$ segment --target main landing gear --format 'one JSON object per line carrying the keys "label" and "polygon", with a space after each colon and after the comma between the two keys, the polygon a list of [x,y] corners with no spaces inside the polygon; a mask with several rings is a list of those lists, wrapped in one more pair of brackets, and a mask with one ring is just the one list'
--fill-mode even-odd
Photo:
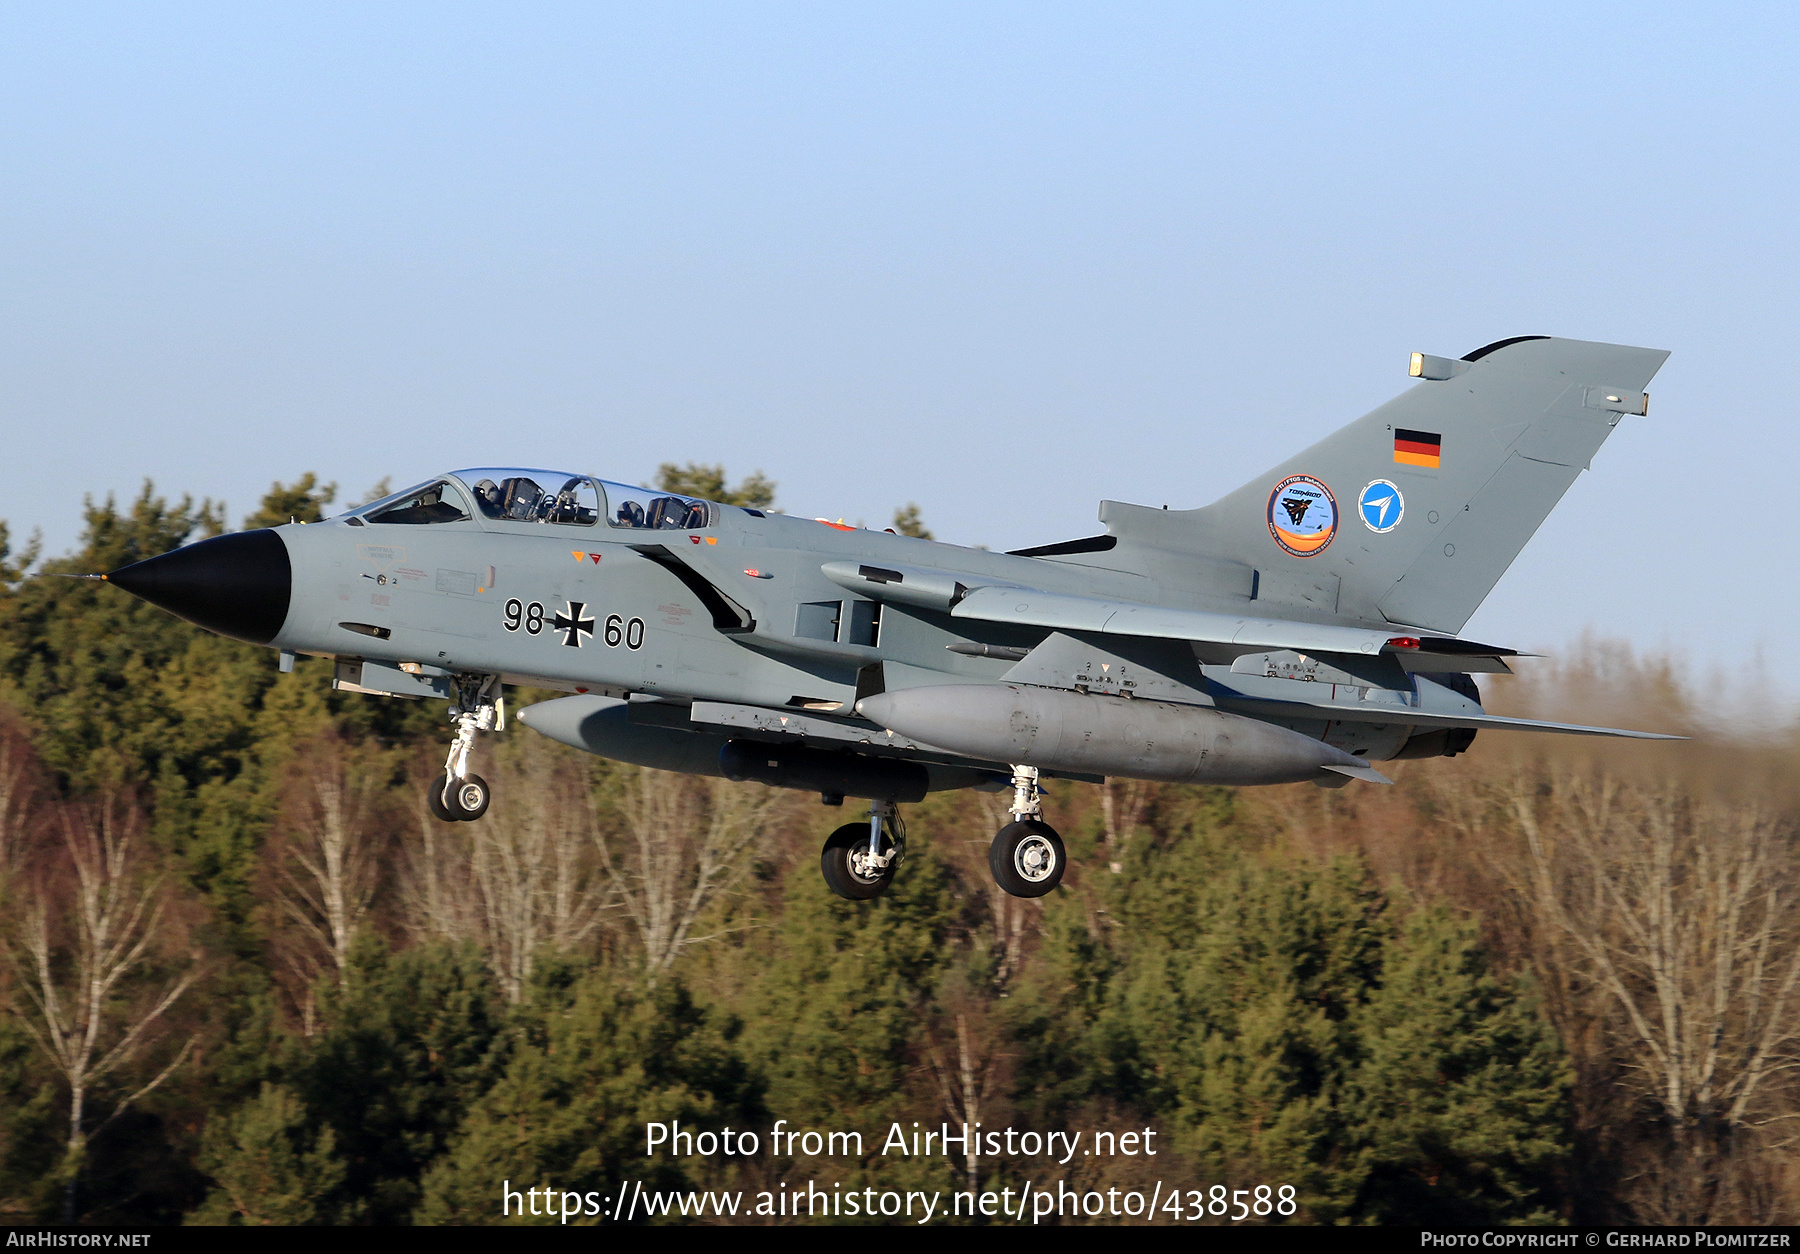
{"label": "main landing gear", "polygon": [[[1016,764],[1013,776],[1013,820],[996,835],[989,851],[989,868],[1001,890],[1015,897],[1032,898],[1047,895],[1060,883],[1068,860],[1059,834],[1042,819],[1037,768]],[[840,826],[827,840],[821,853],[821,871],[828,888],[838,896],[853,900],[869,900],[881,894],[891,885],[905,849],[904,827],[893,802],[873,800],[868,821]]]}
{"label": "main landing gear", "polygon": [[889,888],[904,853],[904,829],[893,801],[871,801],[870,817],[866,822],[846,824],[833,832],[826,842],[821,855],[821,872],[832,893],[851,900],[868,900]]}
{"label": "main landing gear", "polygon": [[444,772],[436,779],[427,799],[434,817],[446,822],[473,821],[485,815],[492,797],[486,780],[468,771],[470,754],[478,731],[503,731],[505,718],[499,675],[458,677],[458,698],[450,715],[458,728],[447,757]]}
{"label": "main landing gear", "polygon": [[1014,800],[1010,809],[1014,820],[1001,829],[990,846],[989,867],[997,884],[1010,895],[1023,898],[1041,897],[1052,891],[1061,881],[1067,862],[1064,846],[1058,833],[1042,820],[1037,768],[1015,764],[1013,778]]}

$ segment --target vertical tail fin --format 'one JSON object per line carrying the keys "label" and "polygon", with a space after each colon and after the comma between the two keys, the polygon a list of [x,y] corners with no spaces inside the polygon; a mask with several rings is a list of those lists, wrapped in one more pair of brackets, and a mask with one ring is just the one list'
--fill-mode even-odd
{"label": "vertical tail fin", "polygon": [[1421,383],[1216,502],[1198,510],[1163,511],[1105,501],[1100,517],[1120,543],[1119,565],[1130,561],[1129,549],[1160,550],[1148,563],[1164,581],[1179,581],[1185,555],[1216,560],[1193,564],[1195,591],[1217,581],[1217,558],[1252,569],[1251,598],[1341,618],[1416,626],[1451,633],[1459,631],[1624,415],[1646,412],[1645,387],[1669,354],[1658,350],[1546,337],[1521,337],[1486,346],[1456,361],[1416,353],[1412,371]]}

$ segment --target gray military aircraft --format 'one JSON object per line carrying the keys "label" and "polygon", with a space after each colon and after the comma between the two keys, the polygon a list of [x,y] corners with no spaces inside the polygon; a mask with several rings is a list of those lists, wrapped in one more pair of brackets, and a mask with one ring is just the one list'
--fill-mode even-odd
{"label": "gray military aircraft", "polygon": [[520,709],[518,719],[549,738],[625,763],[815,791],[830,805],[869,800],[870,820],[840,827],[823,846],[822,872],[832,891],[871,899],[890,884],[905,852],[897,806],[949,788],[1012,789],[1011,822],[993,839],[989,867],[1007,893],[1030,898],[1053,890],[1066,870],[1064,844],[1041,816],[1039,778],[1129,778],[1226,784],[1389,782],[1371,763],[1460,754],[1483,728],[1662,738],[1646,734],[1486,714],[1472,673],[1506,673],[1514,650],[1458,639],[1458,632],[1624,415],[1647,413],[1646,387],[1666,352],[1530,335],[1493,343],[1456,360],[1414,353],[1408,391],[1207,507],[1180,511],[1103,501],[1101,535],[1001,554],[627,486],[573,471],[479,468],[448,473],[325,522],[220,535],[102,577],[206,629],[280,650],[283,671],[301,654],[334,658],[337,689],[449,702],[455,737],[430,805],[445,822],[480,819],[490,787],[468,768],[476,735],[504,727],[506,684],[571,693]]}

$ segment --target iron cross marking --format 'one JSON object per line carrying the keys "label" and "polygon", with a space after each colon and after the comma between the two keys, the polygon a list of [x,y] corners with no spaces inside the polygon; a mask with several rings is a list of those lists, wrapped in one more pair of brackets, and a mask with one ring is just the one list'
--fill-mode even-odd
{"label": "iron cross marking", "polygon": [[564,634],[562,643],[569,647],[581,647],[583,635],[590,636],[594,634],[595,619],[591,616],[584,616],[585,603],[570,601],[566,612],[556,614],[553,624],[554,628]]}

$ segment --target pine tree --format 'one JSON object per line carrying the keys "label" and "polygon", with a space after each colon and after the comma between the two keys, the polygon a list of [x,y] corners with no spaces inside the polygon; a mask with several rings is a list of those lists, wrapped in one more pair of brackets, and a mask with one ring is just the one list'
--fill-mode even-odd
{"label": "pine tree", "polygon": [[1365,1175],[1355,1207],[1360,1216],[1379,1223],[1473,1226],[1505,1222],[1553,1222],[1560,1178],[1571,1156],[1572,1069],[1528,982],[1494,976],[1473,924],[1434,906],[1415,910],[1387,951],[1381,988],[1371,996],[1358,1021],[1362,1057],[1349,1107],[1352,1123],[1367,1130],[1362,1152]]}
{"label": "pine tree", "polygon": [[[697,1006],[681,983],[667,978],[648,988],[639,979],[601,967],[589,971],[568,988],[544,982],[520,1016],[522,1041],[502,1078],[474,1106],[455,1145],[426,1176],[417,1221],[433,1223],[493,1223],[503,1218],[502,1185],[520,1193],[544,1186],[612,1200],[626,1179],[650,1189],[678,1188],[704,1178],[710,1166],[665,1153],[646,1156],[646,1124],[677,1124],[688,1133],[766,1127],[757,1085],[732,1041],[737,1025]],[[547,1222],[544,1202],[531,1197],[509,1216],[513,1222]]]}
{"label": "pine tree", "polygon": [[64,1152],[56,1124],[63,1105],[47,1070],[47,1061],[19,1022],[9,1016],[0,1018],[0,1224],[48,1223],[58,1218],[63,1192],[57,1174]]}
{"label": "pine tree", "polygon": [[706,465],[689,461],[684,467],[665,462],[659,467],[655,485],[658,490],[744,507],[767,510],[773,508],[777,485],[758,470],[747,476],[734,488],[728,487],[724,465]]}
{"label": "pine tree", "polygon": [[1168,1144],[1201,1178],[1292,1184],[1312,1221],[1477,1223],[1545,1221],[1552,1213],[1570,1148],[1567,1062],[1530,989],[1492,976],[1472,925],[1388,899],[1354,858],[1313,867],[1249,848],[1223,809],[1200,807],[1185,833],[1136,848],[1106,897],[1119,926],[1100,947],[1075,916],[1082,906],[1070,898],[1053,902],[1045,964],[1022,992],[1013,1014],[1027,1088],[1020,1100],[1049,1117],[1066,1117],[1086,1099],[1140,1112],[1163,1125]]}
{"label": "pine tree", "polygon": [[283,1069],[286,1084],[304,1105],[308,1129],[330,1129],[346,1168],[341,1186],[321,1203],[333,1222],[405,1223],[418,1201],[422,1177],[448,1145],[470,1109],[493,1084],[505,1066],[504,1024],[498,991],[481,957],[471,946],[425,945],[394,954],[367,932],[354,947],[342,992],[328,982],[322,991],[320,1016],[328,1026],[309,1042],[299,1042]]}
{"label": "pine tree", "polygon": [[896,510],[893,521],[893,528],[898,534],[928,540],[934,539],[934,534],[924,525],[919,505],[910,501],[907,505]]}
{"label": "pine tree", "polygon": [[292,522],[313,524],[325,518],[325,509],[336,497],[337,487],[336,483],[320,485],[314,472],[307,472],[289,486],[276,481],[257,509],[244,520],[244,530],[279,526]]}
{"label": "pine tree", "polygon": [[189,1216],[190,1223],[300,1226],[321,1221],[320,1200],[331,1196],[343,1182],[346,1169],[335,1153],[335,1138],[331,1128],[309,1133],[304,1108],[288,1089],[264,1084],[259,1096],[225,1119],[215,1120],[205,1131],[198,1163],[218,1183],[204,1205]]}

